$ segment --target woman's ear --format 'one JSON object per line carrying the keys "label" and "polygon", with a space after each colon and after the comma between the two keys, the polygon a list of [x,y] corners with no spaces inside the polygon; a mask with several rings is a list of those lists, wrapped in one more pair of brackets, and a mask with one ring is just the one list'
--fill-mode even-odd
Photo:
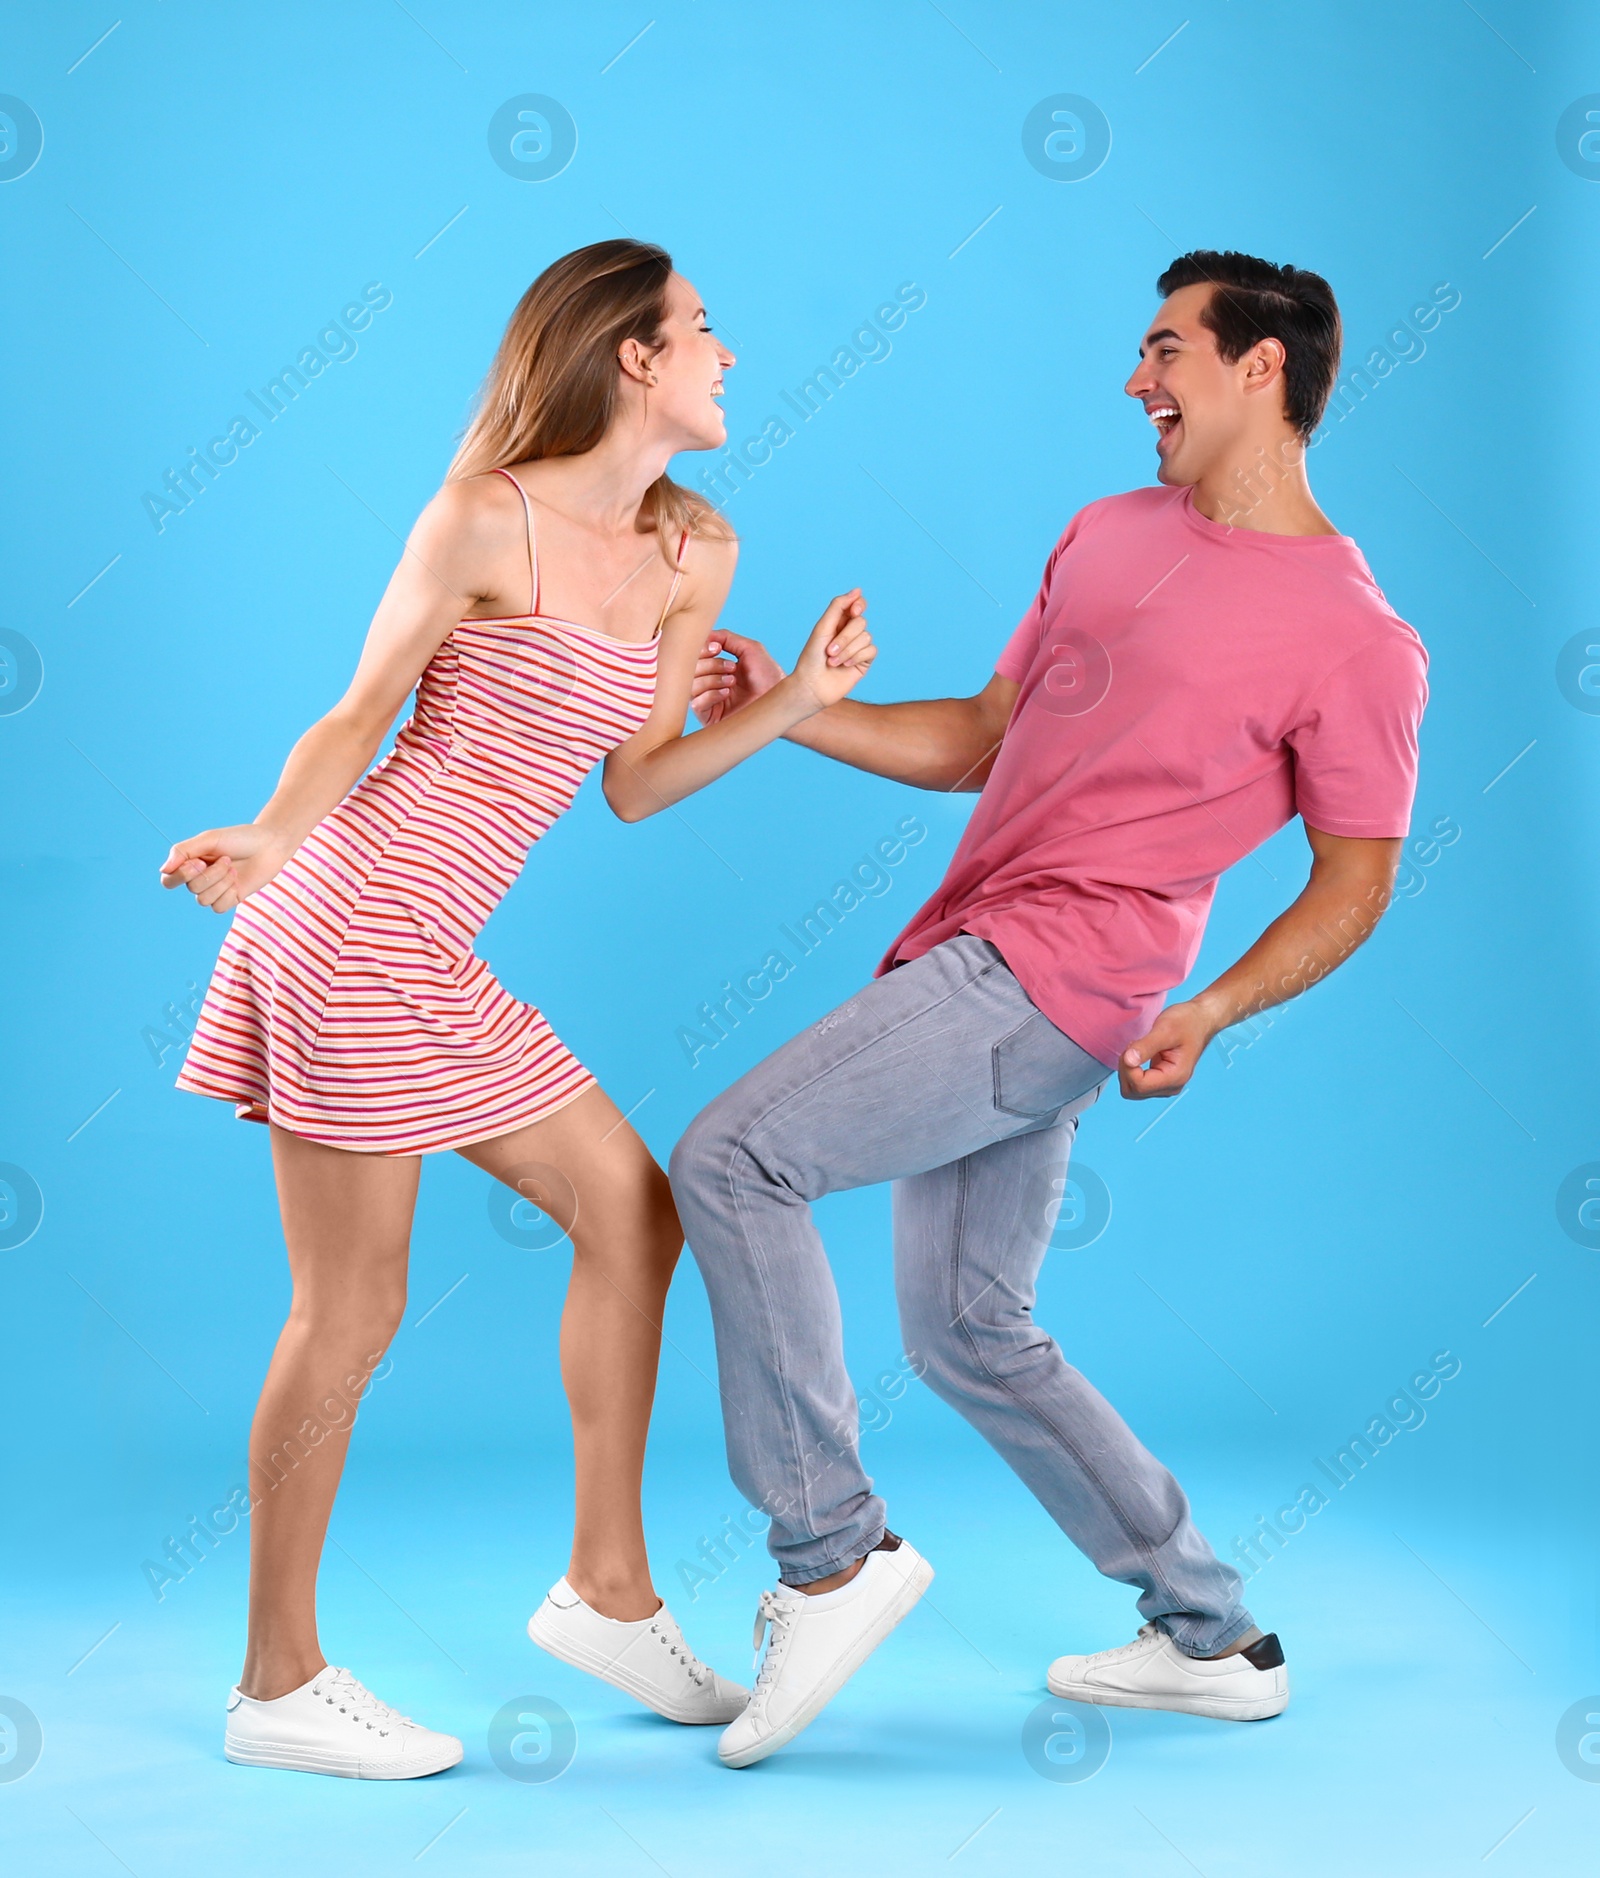
{"label": "woman's ear", "polygon": [[619,366],[625,375],[647,386],[656,384],[656,376],[650,361],[650,356],[639,340],[631,337],[623,341],[618,352]]}

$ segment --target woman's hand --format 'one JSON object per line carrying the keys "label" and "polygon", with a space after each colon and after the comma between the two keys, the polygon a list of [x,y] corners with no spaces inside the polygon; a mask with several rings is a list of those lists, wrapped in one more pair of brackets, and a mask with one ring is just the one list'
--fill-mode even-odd
{"label": "woman's hand", "polygon": [[702,727],[718,722],[773,689],[784,677],[783,669],[760,642],[736,633],[718,630],[708,639],[696,666],[691,689],[691,706]]}
{"label": "woman's hand", "polygon": [[163,887],[186,886],[200,903],[218,913],[228,912],[275,877],[292,853],[268,827],[254,823],[205,831],[176,844],[160,869]]}
{"label": "woman's hand", "polygon": [[865,621],[866,602],[858,588],[832,600],[809,637],[786,683],[802,688],[823,710],[843,699],[865,675],[877,653]]}

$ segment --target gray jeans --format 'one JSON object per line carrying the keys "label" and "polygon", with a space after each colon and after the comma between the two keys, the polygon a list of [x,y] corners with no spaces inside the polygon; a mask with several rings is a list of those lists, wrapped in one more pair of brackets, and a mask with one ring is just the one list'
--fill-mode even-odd
{"label": "gray jeans", "polygon": [[895,1273],[905,1351],[925,1381],[985,1436],[1100,1572],[1141,1589],[1139,1609],[1192,1655],[1216,1653],[1251,1628],[1236,1570],[1219,1560],[1193,1523],[1183,1490],[1031,1317],[1036,1285],[1079,1114],[1094,1102],[1108,1072],[1033,1006],[992,943],[964,933],[879,979],[747,1073],[698,1115],[671,1158],[673,1192],[713,1309],[731,1474],[742,1493],[771,1516],[769,1543],[784,1582],[799,1585],[836,1572],[874,1547],[885,1531],[885,1507],[859,1463],[857,1397],[845,1367],[837,1292],[809,1203],[828,1193],[893,1180]]}

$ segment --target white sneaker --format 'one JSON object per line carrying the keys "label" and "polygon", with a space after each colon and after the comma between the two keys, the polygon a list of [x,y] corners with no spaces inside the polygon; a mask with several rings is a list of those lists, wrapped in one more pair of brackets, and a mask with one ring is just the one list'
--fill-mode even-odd
{"label": "white sneaker", "polygon": [[679,1723],[724,1725],[742,1712],[750,1691],[724,1679],[696,1658],[664,1603],[651,1618],[629,1622],[609,1619],[588,1606],[563,1576],[526,1626],[532,1642],[555,1656],[624,1690],[660,1715]]}
{"label": "white sneaker", "polygon": [[1265,1719],[1281,1713],[1289,1701],[1288,1673],[1276,1634],[1269,1634],[1240,1652],[1218,1658],[1194,1658],[1180,1651],[1166,1632],[1153,1623],[1144,1625],[1130,1644],[1092,1654],[1062,1656],[1049,1667],[1046,1684],[1053,1695],[1092,1704],[1160,1709],[1242,1721]]}
{"label": "white sneaker", "polygon": [[434,1774],[460,1763],[464,1749],[458,1738],[424,1728],[377,1699],[346,1669],[327,1666],[305,1685],[278,1698],[258,1701],[232,1689],[227,1708],[225,1755],[230,1762],[365,1779],[401,1779]]}
{"label": "white sneaker", "polygon": [[934,1576],[932,1567],[903,1539],[896,1549],[870,1552],[856,1578],[833,1592],[812,1596],[784,1587],[762,1591],[753,1640],[759,1650],[764,1627],[768,1630],[765,1652],[750,1703],[720,1738],[719,1759],[733,1769],[749,1766],[788,1744],[803,1730],[917,1602]]}

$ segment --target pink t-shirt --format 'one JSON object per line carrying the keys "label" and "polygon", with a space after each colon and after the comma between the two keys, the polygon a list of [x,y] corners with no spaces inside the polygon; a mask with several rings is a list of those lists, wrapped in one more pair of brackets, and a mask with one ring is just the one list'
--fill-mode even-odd
{"label": "pink t-shirt", "polygon": [[941,886],[890,948],[879,974],[964,931],[993,941],[1034,1003],[1080,1046],[1108,1065],[1149,1026],[1167,992],[1192,970],[1219,875],[1299,813],[1311,827],[1340,837],[1404,837],[1414,793],[1427,657],[1416,632],[1393,612],[1348,536],[1283,536],[1214,524],[1195,511],[1190,492],[1151,486],[1092,503],[1073,519],[1048,560],[1039,594],[996,665],[1021,687],[1001,748]]}

